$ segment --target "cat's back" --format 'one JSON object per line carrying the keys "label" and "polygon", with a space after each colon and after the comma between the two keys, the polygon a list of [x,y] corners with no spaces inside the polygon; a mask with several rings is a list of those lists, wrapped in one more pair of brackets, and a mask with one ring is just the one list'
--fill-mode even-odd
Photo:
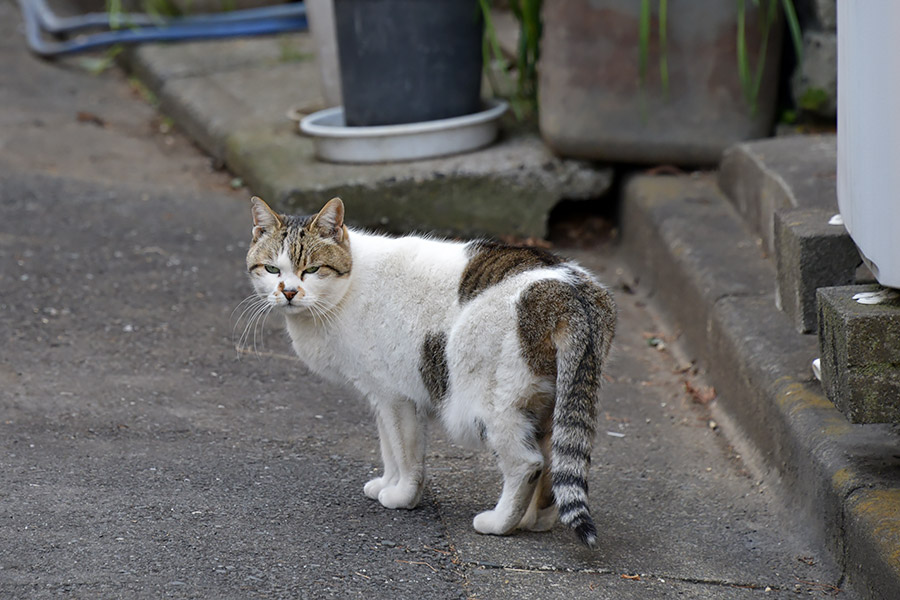
{"label": "cat's back", "polygon": [[396,238],[354,232],[352,248],[356,273],[360,280],[360,288],[370,293],[376,290],[379,298],[393,301],[395,306],[418,312],[422,310],[458,313],[471,303],[498,302],[498,296],[516,296],[531,284],[543,279],[552,279],[581,288],[603,289],[589,273],[577,265],[543,248],[511,245],[487,240],[461,242],[416,236],[408,236]]}
{"label": "cat's back", "polygon": [[398,299],[412,300],[419,303],[428,300],[427,304],[438,303],[445,306],[448,300],[455,298],[459,278],[469,260],[465,243],[420,236],[408,236],[396,238],[357,232],[353,232],[351,243],[356,274],[365,288],[376,289]]}
{"label": "cat's back", "polygon": [[516,276],[527,273],[532,275],[540,273],[546,274],[546,269],[554,269],[565,263],[564,259],[544,249],[527,246],[513,246],[491,241],[477,241],[467,244],[465,250],[467,261],[460,275],[457,293],[459,302],[464,304],[474,299],[489,289]]}

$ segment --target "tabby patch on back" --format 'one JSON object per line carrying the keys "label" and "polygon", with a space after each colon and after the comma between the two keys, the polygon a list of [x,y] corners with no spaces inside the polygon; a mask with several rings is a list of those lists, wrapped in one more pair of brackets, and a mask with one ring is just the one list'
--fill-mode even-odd
{"label": "tabby patch on back", "polygon": [[587,474],[592,449],[603,364],[614,336],[616,313],[612,296],[586,270],[547,251],[483,241],[462,243],[410,236],[394,238],[346,228],[342,200],[332,199],[313,217],[296,217],[274,213],[260,198],[252,198],[253,238],[246,261],[255,294],[250,311],[259,319],[274,309],[283,313],[295,352],[311,370],[330,380],[353,385],[369,402],[374,412],[384,466],[382,475],[364,484],[364,494],[388,508],[415,508],[425,485],[426,422],[438,419],[455,442],[486,446],[494,452],[505,483],[495,507],[475,516],[473,526],[479,533],[505,535],[520,529],[548,531],[558,519],[573,529],[581,541],[592,547],[598,536],[587,505]]}

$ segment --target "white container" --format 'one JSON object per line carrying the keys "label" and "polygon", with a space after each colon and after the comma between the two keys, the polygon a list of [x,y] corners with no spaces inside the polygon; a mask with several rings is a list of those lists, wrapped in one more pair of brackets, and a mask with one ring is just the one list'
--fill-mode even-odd
{"label": "white container", "polygon": [[878,280],[883,286],[900,288],[900,108],[900,0],[839,0],[838,5],[838,81],[837,186],[838,204],[845,226]]}
{"label": "white container", "polygon": [[483,147],[493,142],[498,133],[499,119],[508,107],[507,103],[499,100],[491,100],[484,111],[470,115],[424,122],[395,125],[363,127],[347,127],[344,123],[343,110],[340,106],[313,113],[300,121],[300,131],[314,139],[316,156],[322,160],[340,163],[370,163],[415,160],[459,153]]}

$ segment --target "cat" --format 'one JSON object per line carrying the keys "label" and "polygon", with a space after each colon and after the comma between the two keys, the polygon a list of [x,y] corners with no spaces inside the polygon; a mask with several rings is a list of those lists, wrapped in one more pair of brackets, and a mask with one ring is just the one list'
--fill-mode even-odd
{"label": "cat", "polygon": [[364,494],[391,509],[412,509],[421,499],[425,478],[426,429],[430,421],[439,419],[454,442],[487,446],[494,452],[503,476],[502,492],[495,507],[474,517],[473,526],[478,533],[506,535],[518,529],[546,531],[559,520],[573,529],[583,544],[594,546],[598,535],[587,504],[587,474],[593,442],[602,368],[615,332],[616,311],[612,295],[584,269],[545,250],[486,241],[459,242],[412,236],[394,238],[345,227],[343,202],[334,197],[313,217],[277,214],[260,197],[251,198],[252,240],[247,256],[248,271],[262,310],[276,309],[284,314],[293,349],[310,370],[329,380],[352,384],[370,403],[375,413],[384,473],[364,485]]}

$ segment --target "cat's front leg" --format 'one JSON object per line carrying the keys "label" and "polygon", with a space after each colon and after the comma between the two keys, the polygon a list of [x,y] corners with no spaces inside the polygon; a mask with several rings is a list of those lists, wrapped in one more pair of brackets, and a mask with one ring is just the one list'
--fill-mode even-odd
{"label": "cat's front leg", "polygon": [[[385,463],[385,475],[367,484],[366,495],[377,487],[382,486],[377,495],[378,501],[387,508],[396,509],[411,509],[417,505],[421,497],[424,485],[425,430],[426,424],[425,417],[417,411],[413,401],[405,399],[390,401],[384,401],[376,403],[382,452]],[[394,468],[389,472],[388,464],[393,464]]]}
{"label": "cat's front leg", "polygon": [[366,496],[374,500],[378,500],[380,492],[385,488],[393,486],[398,482],[400,475],[396,459],[395,459],[387,431],[382,414],[383,411],[378,410],[376,404],[376,419],[383,465],[383,473],[381,477],[374,478],[366,483],[364,487],[364,492]]}

